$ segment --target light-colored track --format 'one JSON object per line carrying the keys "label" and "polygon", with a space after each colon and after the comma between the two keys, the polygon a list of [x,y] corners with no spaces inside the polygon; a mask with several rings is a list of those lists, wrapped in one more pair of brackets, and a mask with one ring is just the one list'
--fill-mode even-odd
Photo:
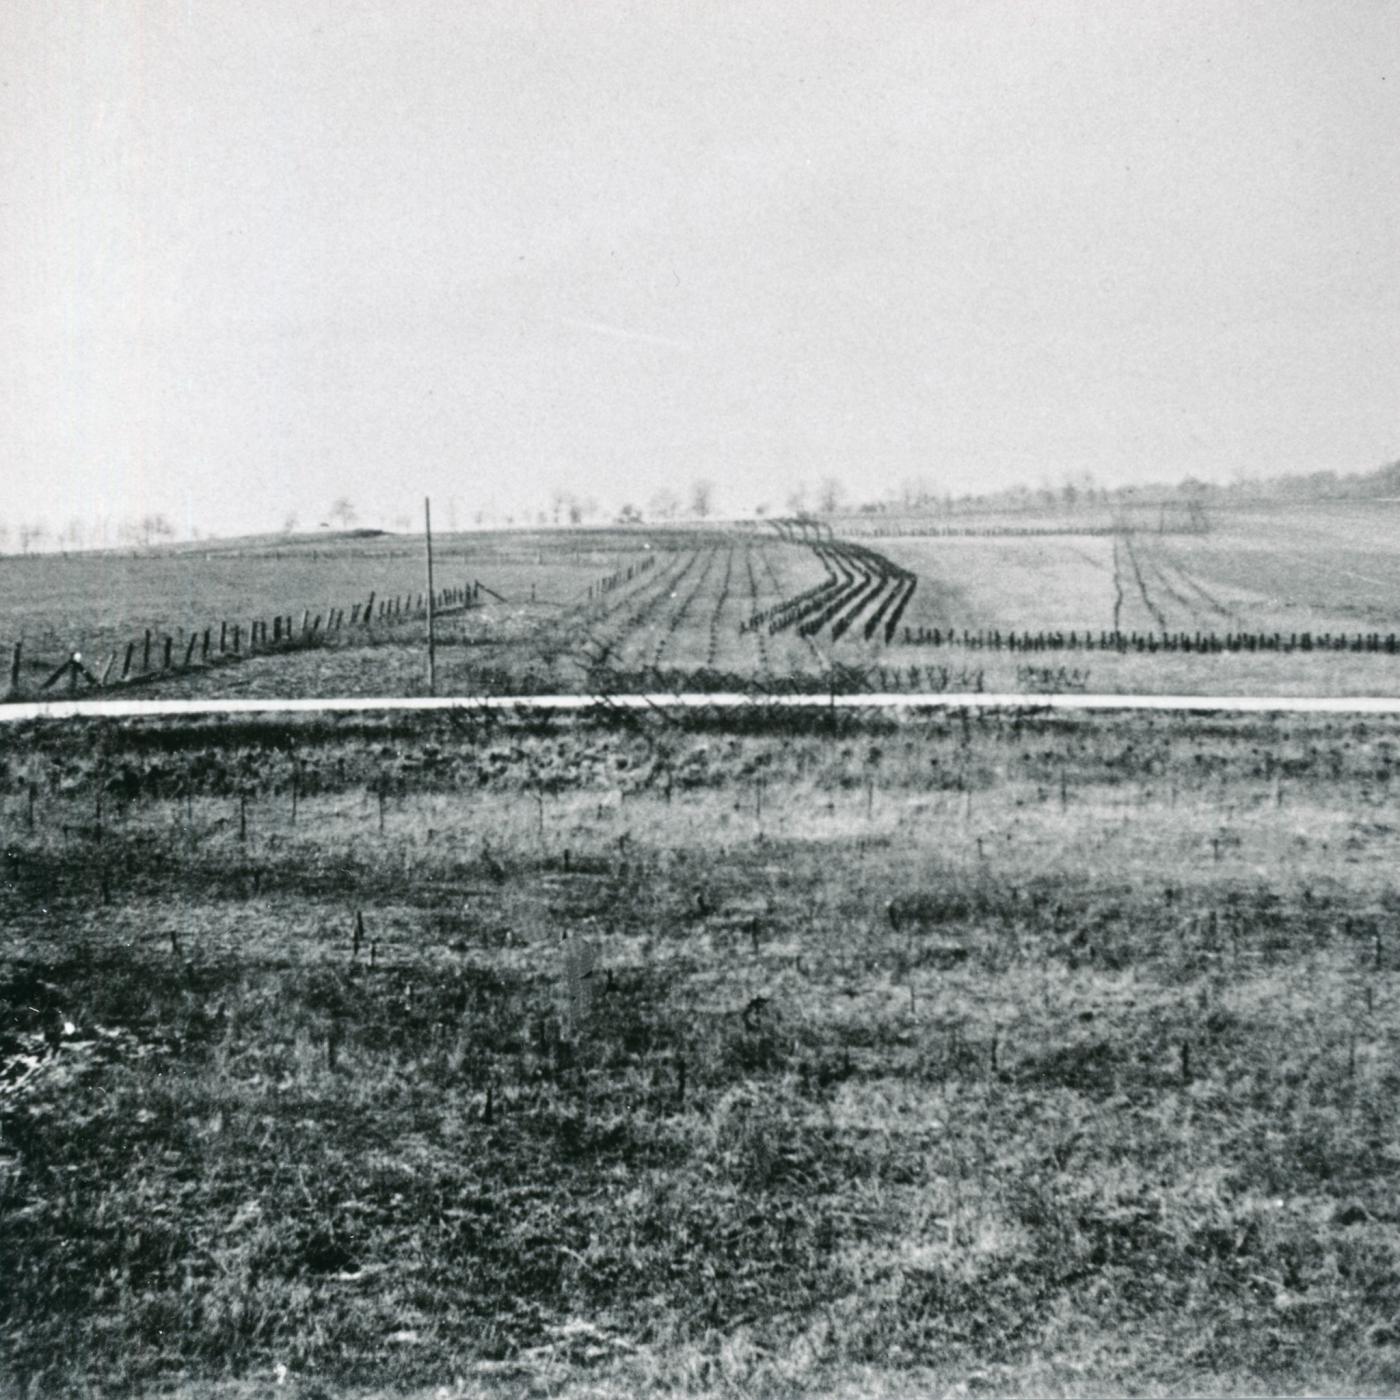
{"label": "light-colored track", "polygon": [[459,697],[353,697],[322,699],[222,699],[78,700],[0,704],[0,723],[97,718],[125,719],[318,713],[463,712],[495,711],[537,713],[601,710],[769,709],[1000,710],[1092,712],[1113,711],[1273,714],[1400,715],[1400,697],[1340,697],[982,693],[789,694],[758,697],[736,692],[603,696],[571,695]]}

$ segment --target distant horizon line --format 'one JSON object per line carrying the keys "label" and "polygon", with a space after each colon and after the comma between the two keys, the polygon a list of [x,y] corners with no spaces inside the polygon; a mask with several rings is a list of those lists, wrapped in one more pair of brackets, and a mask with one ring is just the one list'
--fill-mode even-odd
{"label": "distant horizon line", "polygon": [[[1173,481],[1112,485],[1098,483],[1090,473],[1064,473],[1058,486],[1019,483],[989,491],[956,493],[937,489],[931,476],[907,477],[878,496],[858,502],[849,500],[845,482],[831,473],[791,489],[778,509],[760,501],[744,513],[715,509],[716,482],[698,473],[688,485],[692,503],[687,509],[678,487],[655,490],[644,509],[629,500],[607,508],[592,497],[556,486],[547,505],[518,511],[478,510],[466,525],[457,525],[453,507],[433,531],[439,538],[499,531],[606,530],[647,525],[743,523],[779,519],[835,519],[914,512],[933,516],[984,512],[1024,514],[1053,509],[1076,512],[1090,506],[1147,509],[1205,497],[1219,506],[1235,502],[1359,500],[1381,503],[1400,499],[1400,458],[1369,468],[1343,472],[1327,468],[1212,482],[1189,473]],[[382,535],[415,536],[421,532],[408,512],[397,511],[390,523],[360,524],[354,502],[342,495],[326,513],[342,517],[338,527],[325,520],[312,529],[300,529],[298,513],[289,511],[280,530],[271,526],[226,533],[187,523],[183,534],[165,512],[148,511],[139,516],[71,515],[64,527],[51,530],[46,517],[11,524],[0,517],[0,557],[146,551],[178,545],[263,539],[304,540]],[[699,509],[697,492],[708,496],[709,509]],[[372,517],[382,522],[387,512],[379,511]]]}

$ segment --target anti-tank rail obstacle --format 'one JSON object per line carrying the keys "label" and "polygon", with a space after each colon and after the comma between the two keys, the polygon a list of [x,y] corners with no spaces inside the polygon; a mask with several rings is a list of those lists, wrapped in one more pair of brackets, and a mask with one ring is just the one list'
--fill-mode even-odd
{"label": "anti-tank rail obstacle", "polygon": [[590,602],[624,586],[655,566],[656,555],[647,555],[641,560],[602,578],[587,586],[586,598]]}
{"label": "anti-tank rail obstacle", "polygon": [[[381,597],[372,591],[364,603],[354,603],[348,612],[338,606],[316,614],[304,608],[299,623],[292,614],[252,619],[246,623],[224,619],[217,625],[194,630],[185,635],[178,651],[175,636],[146,629],[141,637],[111,650],[99,672],[88,665],[76,648],[54,667],[27,658],[24,640],[13,643],[7,690],[0,698],[11,702],[25,697],[27,672],[44,672],[34,689],[52,690],[65,676],[70,695],[80,688],[109,690],[151,684],[174,676],[240,662],[252,656],[288,652],[329,645],[353,629],[404,624],[426,618],[428,599],[421,593]],[[479,605],[481,591],[500,596],[479,582],[434,590],[434,615],[462,613]]]}
{"label": "anti-tank rail obstacle", "polygon": [[1400,655],[1400,633],[1217,632],[1090,630],[959,629],[954,627],[905,626],[900,641],[906,645],[926,647],[960,647],[973,650],[1024,652],[1046,652],[1077,650],[1119,653],[1284,653],[1336,652]]}
{"label": "anti-tank rail obstacle", "polygon": [[740,626],[740,633],[766,626],[769,636],[795,627],[799,636],[810,639],[829,627],[832,640],[838,640],[856,623],[871,604],[877,605],[862,629],[866,640],[873,639],[883,624],[886,644],[893,640],[898,623],[917,585],[917,576],[872,549],[842,540],[807,543],[826,570],[826,579],[805,591],[768,608],[754,613]]}

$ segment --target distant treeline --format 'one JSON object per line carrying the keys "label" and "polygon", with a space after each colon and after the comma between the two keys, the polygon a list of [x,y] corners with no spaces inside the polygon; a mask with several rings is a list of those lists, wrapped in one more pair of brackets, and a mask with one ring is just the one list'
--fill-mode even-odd
{"label": "distant treeline", "polygon": [[1400,459],[1363,472],[1340,474],[1332,470],[1298,474],[1283,474],[1215,484],[1190,476],[1179,481],[1117,486],[1100,485],[1086,474],[1073,478],[1056,488],[1047,486],[1033,489],[1021,485],[1000,491],[957,495],[938,491],[931,482],[921,479],[904,483],[894,498],[863,504],[847,514],[874,515],[927,512],[939,515],[1091,512],[1095,507],[1133,513],[1178,508],[1297,502],[1302,501],[1400,499],[1400,464]]}

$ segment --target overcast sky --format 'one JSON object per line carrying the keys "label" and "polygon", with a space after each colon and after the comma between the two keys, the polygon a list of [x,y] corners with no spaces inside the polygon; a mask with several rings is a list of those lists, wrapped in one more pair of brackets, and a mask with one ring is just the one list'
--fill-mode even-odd
{"label": "overcast sky", "polygon": [[368,518],[398,513],[426,492],[460,511],[526,508],[564,486],[614,505],[708,475],[735,512],[832,473],[866,496],[918,475],[954,492],[1091,473],[1104,482],[1369,467],[1400,456],[1400,4],[1371,0],[1044,3],[520,0],[4,0],[0,8],[0,518],[159,511],[208,531],[277,527],[289,511],[313,525],[342,493]]}

